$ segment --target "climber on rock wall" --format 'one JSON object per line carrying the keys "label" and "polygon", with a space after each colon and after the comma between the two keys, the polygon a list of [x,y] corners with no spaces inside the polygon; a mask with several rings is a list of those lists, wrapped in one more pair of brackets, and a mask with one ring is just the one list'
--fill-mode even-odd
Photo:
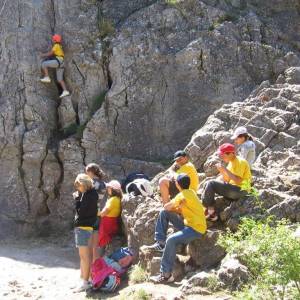
{"label": "climber on rock wall", "polygon": [[49,78],[48,68],[55,68],[56,72],[57,80],[61,86],[63,90],[62,95],[61,93],[60,98],[70,95],[70,93],[67,89],[65,83],[63,79],[64,67],[64,52],[61,44],[62,40],[62,36],[58,34],[54,34],[52,37],[53,46],[50,52],[40,54],[41,58],[45,58],[42,63],[41,66],[43,73],[44,77],[40,79],[41,82],[46,83],[50,83],[51,81],[50,76]]}

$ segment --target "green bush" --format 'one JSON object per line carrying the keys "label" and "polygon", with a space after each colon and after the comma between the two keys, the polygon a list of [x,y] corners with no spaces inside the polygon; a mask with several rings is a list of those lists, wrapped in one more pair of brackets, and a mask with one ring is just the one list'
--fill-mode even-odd
{"label": "green bush", "polygon": [[[258,296],[252,298],[252,294],[262,294],[261,299],[284,299],[289,299],[291,294],[297,294],[300,298],[300,242],[293,236],[293,232],[288,225],[287,221],[275,221],[270,217],[264,221],[258,221],[248,218],[242,219],[239,229],[236,233],[228,232],[220,237],[218,244],[222,246],[229,254],[236,255],[242,263],[247,266],[252,276],[252,287],[246,287],[236,295],[237,299],[260,299]],[[272,295],[272,297],[268,298],[267,295]]]}

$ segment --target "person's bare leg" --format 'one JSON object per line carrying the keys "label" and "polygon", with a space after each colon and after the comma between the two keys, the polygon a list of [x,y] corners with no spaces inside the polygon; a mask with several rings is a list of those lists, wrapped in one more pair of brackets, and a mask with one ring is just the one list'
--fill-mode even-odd
{"label": "person's bare leg", "polygon": [[46,67],[42,67],[42,70],[44,74],[44,77],[49,77],[48,69]]}
{"label": "person's bare leg", "polygon": [[100,255],[98,243],[98,232],[94,232],[96,233],[93,233],[92,240],[92,262],[93,262],[100,257]]}
{"label": "person's bare leg", "polygon": [[165,178],[162,178],[159,182],[159,186],[162,200],[163,204],[167,204],[165,203],[169,202],[170,198],[169,193],[169,179]]}
{"label": "person's bare leg", "polygon": [[89,247],[81,246],[83,247],[79,247],[79,252],[81,263],[80,262],[81,269],[82,279],[86,281],[88,281],[90,274],[90,251]]}
{"label": "person's bare leg", "polygon": [[66,85],[64,81],[62,80],[60,81],[59,82],[59,83],[64,91],[67,91]]}

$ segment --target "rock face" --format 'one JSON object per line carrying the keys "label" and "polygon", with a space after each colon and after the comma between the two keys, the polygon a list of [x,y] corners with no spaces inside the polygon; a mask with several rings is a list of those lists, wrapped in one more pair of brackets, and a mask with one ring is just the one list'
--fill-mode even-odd
{"label": "rock face", "polygon": [[[277,82],[283,86],[297,84],[299,77],[296,57],[283,58],[288,52],[299,47],[299,1],[274,0],[264,4],[254,0],[244,1],[179,1],[175,2],[142,0],[128,1],[105,0],[59,1],[55,0],[37,1],[19,1],[4,1],[0,8],[1,51],[0,94],[1,117],[0,128],[0,199],[1,209],[0,216],[1,236],[12,234],[50,233],[58,228],[65,229],[70,228],[72,220],[71,192],[74,178],[91,161],[99,162],[110,175],[119,178],[128,172],[144,170],[151,176],[161,171],[161,164],[173,151],[185,145],[193,132],[204,124],[208,116],[223,104],[242,100],[263,80],[272,80],[280,74]],[[54,33],[61,33],[66,54],[65,65],[65,78],[72,95],[62,100],[58,99],[59,90],[53,80],[48,86],[39,83],[40,67],[39,52],[45,52],[50,46],[50,36]],[[262,142],[283,142],[288,148],[294,145],[298,131],[297,123],[287,131],[280,129],[283,123],[279,120],[270,128]],[[264,85],[257,93],[264,91],[264,98],[274,98],[277,91]],[[286,90],[279,95],[293,102],[298,101],[297,93]],[[208,148],[196,159],[200,168],[210,152]],[[289,206],[282,205],[278,212],[286,214]],[[289,121],[291,111],[287,110],[285,118]],[[212,141],[209,137],[207,147]]]}

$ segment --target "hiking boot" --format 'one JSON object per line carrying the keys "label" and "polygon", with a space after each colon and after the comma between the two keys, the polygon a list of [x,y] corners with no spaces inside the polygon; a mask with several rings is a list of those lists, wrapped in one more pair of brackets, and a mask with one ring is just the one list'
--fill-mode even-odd
{"label": "hiking boot", "polygon": [[160,274],[156,276],[152,276],[150,277],[150,281],[157,284],[162,283],[169,283],[174,282],[174,278],[172,274],[170,272],[169,274],[165,273],[160,273]]}
{"label": "hiking boot", "polygon": [[153,245],[145,246],[143,246],[143,250],[150,251],[161,252],[161,254],[164,250],[164,245],[160,244],[159,242],[155,242]]}
{"label": "hiking boot", "polygon": [[44,83],[50,83],[51,81],[50,77],[48,76],[45,77],[40,79],[41,82]]}
{"label": "hiking boot", "polygon": [[59,97],[60,98],[62,98],[66,96],[70,95],[70,92],[66,90],[65,89]]}
{"label": "hiking boot", "polygon": [[207,207],[205,210],[205,216],[207,221],[216,222],[218,220],[218,216],[216,212],[217,211],[212,211],[212,212],[207,210]]}

